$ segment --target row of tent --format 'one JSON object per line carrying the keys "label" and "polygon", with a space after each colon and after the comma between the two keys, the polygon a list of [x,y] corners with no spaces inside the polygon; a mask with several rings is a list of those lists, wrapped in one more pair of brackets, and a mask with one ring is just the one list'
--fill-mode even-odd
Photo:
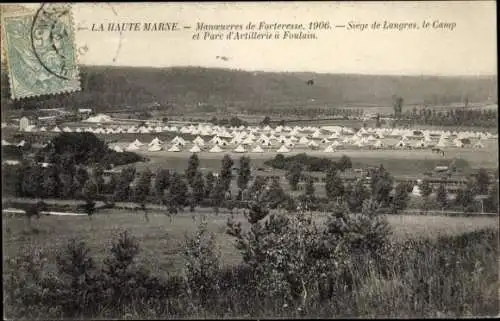
{"label": "row of tent", "polygon": [[37,128],[31,125],[27,131],[74,132],[90,132],[100,134],[135,133],[145,133],[178,132],[182,134],[186,134],[206,136],[216,135],[222,138],[237,138],[242,139],[258,133],[262,133],[262,135],[269,134],[272,140],[273,135],[286,132],[288,136],[297,136],[315,138],[319,138],[327,136],[333,140],[342,136],[350,135],[375,137],[381,139],[385,136],[416,137],[422,137],[427,140],[431,139],[430,136],[436,136],[447,137],[488,139],[499,137],[490,133],[466,131],[464,132],[437,131],[423,130],[424,131],[405,129],[389,129],[387,128],[369,129],[362,128],[354,134],[353,129],[336,126],[325,126],[321,128],[313,127],[276,127],[276,129],[272,129],[268,126],[263,128],[255,127],[235,127],[227,128],[223,126],[197,125],[183,126],[179,129],[176,125],[170,126],[163,126],[152,127],[142,126],[138,127],[134,126],[128,127],[99,127],[95,128],[91,127],[83,128],[78,127],[73,129],[67,126],[61,129],[57,126],[49,130],[44,127]]}

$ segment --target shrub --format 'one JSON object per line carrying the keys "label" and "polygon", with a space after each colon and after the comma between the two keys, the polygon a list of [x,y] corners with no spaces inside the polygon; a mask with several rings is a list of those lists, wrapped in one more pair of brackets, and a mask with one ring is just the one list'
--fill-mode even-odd
{"label": "shrub", "polygon": [[205,306],[210,302],[214,302],[210,299],[217,296],[219,292],[219,276],[221,269],[220,253],[217,247],[214,234],[208,232],[206,219],[202,219],[194,236],[190,237],[186,235],[184,250],[184,256],[186,260],[184,271],[186,278],[187,293],[191,300],[196,300],[201,306]]}

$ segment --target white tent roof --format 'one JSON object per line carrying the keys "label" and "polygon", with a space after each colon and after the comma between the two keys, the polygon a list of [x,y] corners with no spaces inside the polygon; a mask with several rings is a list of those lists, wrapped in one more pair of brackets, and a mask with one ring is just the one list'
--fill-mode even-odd
{"label": "white tent roof", "polygon": [[16,145],[18,147],[22,147],[27,143],[25,142],[27,141],[23,140]]}
{"label": "white tent roof", "polygon": [[217,145],[216,145],[210,149],[209,152],[214,153],[218,153],[224,151]]}
{"label": "white tent roof", "polygon": [[5,140],[2,140],[2,146],[6,146],[13,145],[13,144]]}
{"label": "white tent roof", "polygon": [[180,149],[177,144],[175,144],[170,148],[167,150],[170,152],[180,152]]}
{"label": "white tent roof", "polygon": [[52,132],[61,132],[61,131],[56,125],[52,130]]}
{"label": "white tent roof", "polygon": [[329,152],[327,153],[335,152],[335,150],[333,146],[331,145],[327,146],[324,150],[324,152]]}
{"label": "white tent roof", "polygon": [[63,132],[72,132],[71,128],[70,128],[66,126],[66,127],[63,128]]}
{"label": "white tent roof", "polygon": [[128,151],[138,150],[139,148],[139,146],[135,145],[137,144],[131,143],[126,147],[127,152]]}
{"label": "white tent roof", "polygon": [[202,151],[201,150],[200,148],[196,143],[189,151],[193,153],[197,153]]}
{"label": "white tent roof", "polygon": [[256,153],[262,153],[265,151],[258,145],[253,148],[251,152]]}
{"label": "white tent roof", "polygon": [[438,147],[446,147],[446,144],[444,140],[441,140],[438,142],[439,143],[435,145]]}
{"label": "white tent roof", "polygon": [[161,145],[157,144],[152,144],[154,145],[150,145],[150,148],[149,146],[148,151],[155,152],[153,151],[158,151],[162,150],[162,149]]}
{"label": "white tent roof", "polygon": [[46,130],[46,129],[43,125],[40,129],[40,131],[45,132]]}
{"label": "white tent roof", "polygon": [[287,153],[291,151],[284,145],[283,145],[276,151],[279,153]]}
{"label": "white tent roof", "polygon": [[116,145],[112,148],[112,149],[117,152],[123,152],[123,150],[120,146]]}
{"label": "white tent roof", "polygon": [[299,143],[304,144],[308,144],[309,142],[309,140],[304,136],[302,136],[299,141]]}
{"label": "white tent roof", "polygon": [[342,145],[341,143],[337,141],[333,141],[332,146],[336,147]]}
{"label": "white tent roof", "polygon": [[406,143],[402,140],[401,140],[394,146],[398,147],[402,147],[406,146]]}
{"label": "white tent roof", "polygon": [[140,146],[145,145],[137,139],[131,144],[135,144],[136,146]]}
{"label": "white tent roof", "polygon": [[375,147],[382,147],[383,145],[382,141],[381,140],[377,140],[373,145]]}
{"label": "white tent roof", "polygon": [[310,141],[308,144],[309,147],[318,147],[319,145],[314,141]]}
{"label": "white tent roof", "polygon": [[234,151],[238,153],[242,153],[246,152],[245,148],[241,145],[239,145]]}
{"label": "white tent roof", "polygon": [[151,146],[163,143],[160,139],[157,138],[159,137],[155,137],[149,144],[149,146]]}

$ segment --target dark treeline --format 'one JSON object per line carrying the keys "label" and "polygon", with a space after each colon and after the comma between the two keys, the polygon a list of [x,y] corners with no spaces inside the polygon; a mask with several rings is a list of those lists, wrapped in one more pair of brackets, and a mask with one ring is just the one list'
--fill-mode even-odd
{"label": "dark treeline", "polygon": [[494,127],[498,127],[498,111],[494,109],[481,110],[468,108],[450,108],[445,111],[437,110],[431,108],[417,109],[415,106],[411,111],[407,111],[403,114],[403,118],[409,119],[410,122],[415,125],[426,125],[449,126],[471,126]]}
{"label": "dark treeline", "polygon": [[261,107],[246,107],[245,110],[247,114],[261,114],[264,110],[266,114],[277,117],[290,117],[297,116],[313,118],[317,118],[319,115],[323,118],[334,117],[345,118],[354,117],[358,118],[363,116],[364,112],[363,109],[355,108],[319,107],[309,107],[307,108],[290,106],[282,107],[278,107],[268,106],[264,109]]}

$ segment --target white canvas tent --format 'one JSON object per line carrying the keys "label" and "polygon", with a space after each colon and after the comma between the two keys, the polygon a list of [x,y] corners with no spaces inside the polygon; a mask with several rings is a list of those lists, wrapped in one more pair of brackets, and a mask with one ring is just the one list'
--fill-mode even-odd
{"label": "white canvas tent", "polygon": [[148,145],[151,146],[158,145],[164,143],[159,139],[157,138],[159,137],[155,137]]}
{"label": "white canvas tent", "polygon": [[479,141],[475,143],[473,147],[479,149],[486,147]]}
{"label": "white canvas tent", "polygon": [[52,132],[61,132],[61,131],[56,125],[52,130]]}
{"label": "white canvas tent", "polygon": [[135,144],[136,146],[140,146],[145,145],[137,139],[132,143]]}
{"label": "white canvas tent", "polygon": [[180,152],[180,147],[179,149],[178,144],[174,144],[171,148],[168,149],[168,152]]}
{"label": "white canvas tent", "polygon": [[197,153],[202,151],[201,150],[200,147],[196,144],[194,145],[193,145],[191,149],[189,151],[193,153]]}
{"label": "white canvas tent", "polygon": [[242,153],[246,152],[245,148],[241,145],[239,145],[234,151],[238,153]]}
{"label": "white canvas tent", "polygon": [[314,148],[319,146],[319,144],[314,141],[310,141],[308,144],[308,146]]}
{"label": "white canvas tent", "polygon": [[162,149],[161,145],[157,144],[153,144],[155,145],[150,145],[150,148],[149,146],[148,151],[152,152],[161,151]]}
{"label": "white canvas tent", "polygon": [[13,144],[5,140],[2,140],[2,146],[6,146],[13,145]]}
{"label": "white canvas tent", "polygon": [[291,151],[284,145],[283,145],[276,151],[279,153],[287,153]]}
{"label": "white canvas tent", "polygon": [[302,136],[299,141],[300,144],[308,144],[309,142],[309,140],[304,136]]}
{"label": "white canvas tent", "polygon": [[120,146],[116,145],[112,148],[114,151],[121,153],[122,151],[123,153],[123,150]]}
{"label": "white canvas tent", "polygon": [[324,152],[330,153],[335,152],[335,148],[331,145],[327,146],[324,150]]}
{"label": "white canvas tent", "polygon": [[401,140],[394,146],[397,148],[402,148],[406,147],[406,143],[402,140]]}
{"label": "white canvas tent", "polygon": [[382,142],[380,141],[382,140],[378,140],[372,145],[376,148],[382,148],[384,146]]}
{"label": "white canvas tent", "polygon": [[127,152],[128,151],[134,151],[139,149],[139,146],[135,145],[137,144],[131,143],[126,147]]}
{"label": "white canvas tent", "polygon": [[265,151],[258,145],[253,148],[251,152],[256,153],[262,153]]}
{"label": "white canvas tent", "polygon": [[212,147],[209,151],[211,153],[219,153],[223,151],[219,146],[220,145],[216,145]]}

